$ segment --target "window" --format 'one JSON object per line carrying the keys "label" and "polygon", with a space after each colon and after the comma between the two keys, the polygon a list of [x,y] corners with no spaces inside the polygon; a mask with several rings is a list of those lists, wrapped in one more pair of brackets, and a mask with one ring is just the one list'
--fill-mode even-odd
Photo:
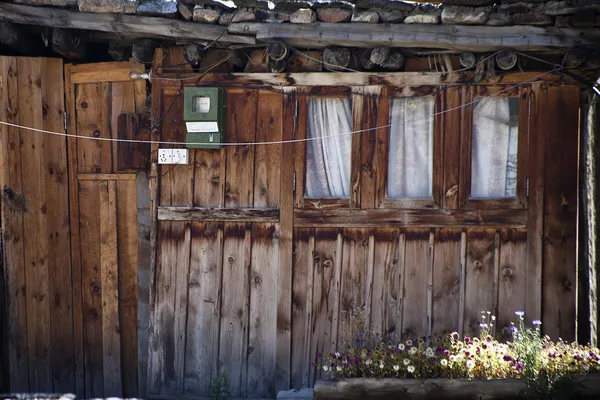
{"label": "window", "polygon": [[[340,197],[349,197],[350,191],[351,158],[352,136],[352,113],[351,100],[346,98],[314,98],[308,100],[308,131],[306,185],[306,196],[315,198]],[[316,140],[311,140],[315,138],[323,138]]]}
{"label": "window", "polygon": [[471,198],[476,199],[502,198],[513,199],[517,197],[517,166],[519,123],[518,112],[520,100],[516,97],[487,97],[478,99],[473,108],[473,117],[471,155]]}
{"label": "window", "polygon": [[387,197],[399,199],[428,199],[432,197],[433,162],[434,114],[435,101],[433,95],[423,97],[397,98],[392,101],[390,109],[390,129],[387,190]]}

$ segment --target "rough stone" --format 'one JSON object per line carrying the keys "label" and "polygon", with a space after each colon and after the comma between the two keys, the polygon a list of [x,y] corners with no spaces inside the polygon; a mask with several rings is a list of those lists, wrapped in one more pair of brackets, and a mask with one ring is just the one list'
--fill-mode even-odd
{"label": "rough stone", "polygon": [[242,7],[233,13],[231,23],[256,21],[256,16],[254,10],[249,8],[243,7]]}
{"label": "rough stone", "polygon": [[547,0],[502,0],[503,5],[504,4],[513,3],[517,3],[525,1],[531,3],[543,3]]}
{"label": "rough stone", "polygon": [[233,0],[233,1],[239,9],[240,8],[245,8],[262,9],[266,10],[269,9],[269,2],[266,0]]}
{"label": "rough stone", "polygon": [[182,3],[178,3],[178,9],[179,13],[185,20],[190,21],[193,19],[193,10],[186,4]]}
{"label": "rough stone", "polygon": [[516,25],[547,26],[554,25],[554,17],[553,17],[539,13],[533,12],[531,13],[518,13],[512,15],[513,23]]}
{"label": "rough stone", "polygon": [[332,1],[326,0],[324,1],[318,0],[314,1],[311,1],[311,6],[313,9],[328,8],[339,8],[343,9],[352,10],[356,7],[350,2],[346,1]]}
{"label": "rough stone", "polygon": [[544,14],[553,16],[566,15],[573,14],[577,9],[571,6],[571,2],[567,0],[568,1],[550,1],[544,5],[544,11],[543,9]]}
{"label": "rough stone", "polygon": [[175,18],[178,14],[178,3],[174,1],[154,0],[146,0],[139,5],[136,11],[136,14],[147,16],[163,17],[170,18]]}
{"label": "rough stone", "polygon": [[378,23],[380,18],[377,12],[370,10],[363,10],[365,11],[360,11],[356,12],[352,15],[351,22],[368,23]]}
{"label": "rough stone", "polygon": [[180,3],[183,3],[194,6],[199,5],[205,8],[207,7],[223,11],[230,10],[234,10],[235,8],[216,0],[176,0]]}
{"label": "rough stone", "polygon": [[317,11],[318,19],[323,22],[334,23],[346,22],[350,20],[353,12],[349,9],[343,8],[335,8],[319,8]]}
{"label": "rough stone", "polygon": [[514,24],[510,15],[506,13],[491,13],[486,23],[486,25],[491,26],[508,26]]}
{"label": "rough stone", "polygon": [[232,20],[235,13],[236,12],[225,12],[220,15],[219,21],[219,25],[226,26],[230,24]]}
{"label": "rough stone", "polygon": [[412,11],[406,18],[403,23],[410,24],[439,24],[442,10],[438,7],[432,6],[419,6]]}
{"label": "rough stone", "polygon": [[122,13],[131,14],[135,13],[139,4],[139,0],[78,0],[77,3],[79,11],[84,12],[109,13]]}
{"label": "rough stone", "polygon": [[310,23],[315,22],[317,17],[315,11],[309,8],[303,8],[293,12],[290,16],[290,22],[298,24],[306,24]]}
{"label": "rough stone", "polygon": [[25,4],[39,6],[47,6],[68,7],[77,6],[77,0],[16,0],[13,2],[20,4]]}
{"label": "rough stone", "polygon": [[280,12],[282,11],[277,12],[272,10],[268,10],[256,9],[255,14],[257,20],[269,23],[277,23],[286,22],[290,20],[291,12]]}
{"label": "rough stone", "polygon": [[530,3],[520,1],[522,2],[511,3],[507,4],[503,3],[498,8],[498,12],[503,13],[515,14],[516,13],[526,13],[535,11],[541,13],[542,11],[539,4]]}
{"label": "rough stone", "polygon": [[385,9],[376,9],[381,21],[385,23],[399,23],[403,22],[408,14],[408,12],[404,11],[389,11]]}
{"label": "rough stone", "polygon": [[441,14],[441,19],[442,23],[447,24],[479,25],[485,24],[491,12],[491,7],[479,7],[447,6],[445,6]]}
{"label": "rough stone", "polygon": [[492,5],[498,1],[496,0],[445,0],[444,3],[445,6],[467,6],[476,7]]}
{"label": "rough stone", "polygon": [[212,24],[217,23],[220,17],[219,11],[212,9],[208,8],[204,8],[201,6],[195,6],[193,13],[193,20],[197,22]]}
{"label": "rough stone", "polygon": [[278,12],[294,12],[300,9],[306,8],[311,9],[311,3],[307,1],[299,0],[290,0],[285,2],[277,3],[273,9],[273,11]]}
{"label": "rough stone", "polygon": [[294,389],[290,390],[284,391],[278,391],[276,399],[279,400],[313,400],[313,389],[302,389],[298,391]]}
{"label": "rough stone", "polygon": [[389,0],[357,0],[355,4],[356,4],[356,8],[363,9],[382,9],[390,11],[401,11],[410,12],[415,8],[414,4],[407,3],[402,1]]}

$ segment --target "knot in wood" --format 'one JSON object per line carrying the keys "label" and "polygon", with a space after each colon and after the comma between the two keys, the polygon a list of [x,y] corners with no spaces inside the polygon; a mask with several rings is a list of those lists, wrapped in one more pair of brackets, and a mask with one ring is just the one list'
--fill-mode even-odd
{"label": "knot in wood", "polygon": [[233,263],[235,260],[236,259],[232,256],[230,256],[228,257],[228,261],[230,264],[234,264]]}
{"label": "knot in wood", "polygon": [[254,278],[254,282],[257,286],[258,285],[260,284],[262,280],[261,279],[259,276],[255,276]]}
{"label": "knot in wood", "polygon": [[325,263],[323,263],[326,268],[329,268],[333,266],[333,261],[330,259],[328,259],[323,262]]}
{"label": "knot in wood", "polygon": [[513,273],[512,269],[509,267],[505,267],[503,270],[503,275],[506,277],[511,277]]}
{"label": "knot in wood", "polygon": [[94,283],[92,287],[93,292],[95,293],[99,293],[101,288],[100,289],[100,285],[98,283]]}
{"label": "knot in wood", "polygon": [[573,282],[571,278],[567,278],[564,280],[564,284],[565,288],[571,290],[573,286]]}
{"label": "knot in wood", "polygon": [[92,136],[96,137],[100,137],[101,134],[99,130],[97,129],[96,129],[92,132]]}
{"label": "knot in wood", "polygon": [[480,260],[476,260],[474,263],[474,268],[478,270],[482,268],[482,262]]}
{"label": "knot in wood", "polygon": [[314,264],[319,264],[320,262],[320,258],[319,256],[315,256],[313,262],[314,260]]}

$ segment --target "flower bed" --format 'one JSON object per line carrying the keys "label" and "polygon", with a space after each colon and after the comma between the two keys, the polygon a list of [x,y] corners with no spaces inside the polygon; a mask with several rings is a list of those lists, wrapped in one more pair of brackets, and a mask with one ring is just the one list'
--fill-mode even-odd
{"label": "flower bed", "polygon": [[342,353],[336,353],[325,356],[319,355],[318,366],[331,381],[318,383],[315,387],[315,399],[355,398],[444,399],[466,398],[480,399],[504,399],[522,397],[542,399],[572,399],[587,398],[600,399],[600,354],[597,348],[562,341],[554,342],[540,334],[540,321],[534,321],[534,329],[525,329],[523,312],[517,312],[519,319],[516,327],[513,323],[513,340],[505,344],[493,338],[494,318],[487,313],[482,313],[481,333],[479,337],[461,337],[456,333],[440,338],[420,338],[414,341],[371,340],[362,335]]}

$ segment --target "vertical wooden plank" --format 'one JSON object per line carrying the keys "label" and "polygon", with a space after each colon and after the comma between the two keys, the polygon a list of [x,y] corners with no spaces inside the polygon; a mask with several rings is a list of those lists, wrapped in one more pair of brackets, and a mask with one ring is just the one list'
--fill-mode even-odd
{"label": "vertical wooden plank", "polygon": [[[75,383],[75,394],[80,397],[85,395],[84,390],[84,339],[82,269],[80,237],[79,183],[77,179],[78,169],[78,146],[77,139],[69,137],[67,141],[67,160],[69,195],[69,210],[71,270],[72,276],[71,280],[73,293],[73,331],[74,335],[73,352]],[[75,87],[71,82],[71,64],[67,64],[64,69],[67,122],[67,133],[71,135],[77,135]]]}
{"label": "vertical wooden plank", "polygon": [[276,354],[277,347],[272,345],[277,342],[277,321],[278,281],[279,261],[278,257],[279,247],[279,230],[277,224],[254,224],[252,234],[252,254],[251,259],[249,329],[248,356],[247,397],[267,397],[276,396],[275,388]]}
{"label": "vertical wooden plank", "polygon": [[[160,169],[160,177],[159,181],[160,187],[160,205],[175,205],[188,206],[192,204],[194,193],[194,160],[191,158],[194,153],[190,153],[190,162],[186,165],[163,165]],[[184,107],[183,90],[177,95],[178,91],[168,92],[163,92],[161,112],[160,116],[165,116],[160,126],[160,133],[161,141],[170,142],[184,142],[186,133],[185,121],[183,119],[183,105]],[[181,148],[186,146],[180,145],[168,145],[169,148]]]}
{"label": "vertical wooden plank", "polygon": [[369,235],[366,229],[347,228],[343,230],[343,244],[340,289],[339,324],[338,330],[339,334],[337,341],[333,338],[339,345],[352,343],[361,331],[364,332],[369,326],[370,309],[367,309],[367,298],[370,293],[368,270],[368,247]]}
{"label": "vertical wooden plank", "polygon": [[[114,172],[137,170],[145,170],[148,166],[148,161],[151,145],[146,143],[118,142],[116,148],[113,152],[116,156],[114,158],[116,164],[114,168]],[[120,139],[140,141],[146,141],[150,140],[150,134],[149,130],[150,125],[149,120],[145,114],[124,114],[117,115],[116,130],[112,132]]]}
{"label": "vertical wooden plank", "polygon": [[[7,290],[6,299],[8,330],[8,348],[10,391],[15,392],[26,392],[30,390],[29,380],[28,337],[27,329],[26,282],[24,252],[23,212],[24,203],[21,177],[22,169],[20,132],[18,128],[1,125],[0,130],[0,140],[2,140],[2,178],[4,185],[2,189],[2,236],[4,271],[5,282]],[[19,92],[17,59],[10,57],[0,57],[0,75],[2,79],[0,86],[0,119],[15,124],[20,124],[19,111]]]}
{"label": "vertical wooden plank", "polygon": [[460,273],[461,269],[460,260],[461,231],[456,229],[437,229],[435,233],[435,252],[433,270],[432,335],[438,335],[458,331],[460,287]]}
{"label": "vertical wooden plank", "polygon": [[313,359],[311,353],[312,329],[313,295],[314,254],[315,244],[314,229],[295,229],[294,234],[294,242],[292,296],[292,341],[291,356],[292,360],[291,371],[292,387],[298,389],[310,386],[310,372]]}
{"label": "vertical wooden plank", "polygon": [[[278,207],[280,202],[281,158],[281,146],[277,145],[255,145],[255,151],[254,192],[254,207]],[[282,102],[283,98],[280,94],[264,91],[259,91],[257,97],[256,142],[272,142],[281,141],[282,137],[282,129],[283,117]]]}
{"label": "vertical wooden plank", "polygon": [[[149,189],[150,197],[150,216],[151,220],[150,225],[150,264],[148,273],[149,277],[148,292],[148,346],[146,356],[147,367],[145,373],[140,373],[139,386],[139,393],[140,397],[144,397],[149,394],[153,394],[153,377],[155,373],[153,362],[153,348],[158,343],[154,334],[157,325],[156,320],[156,289],[155,289],[158,258],[157,240],[158,238],[158,220],[157,215],[160,196],[160,187],[158,159],[158,144],[151,144],[150,161]],[[152,96],[151,119],[153,126],[161,117],[163,91],[162,90],[162,80],[158,79],[151,80],[152,90]],[[154,56],[152,72],[157,72],[162,65],[163,55],[162,49],[157,49]],[[161,137],[157,128],[153,128],[150,133],[151,140],[160,140]]]}
{"label": "vertical wooden plank", "polygon": [[446,113],[439,114],[443,110],[447,110],[446,103],[447,99],[446,92],[449,88],[445,88],[435,95],[435,115],[433,120],[434,126],[433,159],[433,166],[432,189],[434,204],[440,207],[444,207],[445,203],[444,181],[445,183],[444,164],[445,142],[446,132],[445,127]]}
{"label": "vertical wooden plank", "polygon": [[[46,193],[44,160],[44,136],[27,131],[21,131],[21,145],[22,174],[28,178],[22,179],[23,197],[25,204],[23,218],[25,271],[28,283],[27,288],[27,313],[30,378],[30,390],[43,391],[53,391],[51,356],[51,323],[50,314],[48,256],[48,235]],[[27,58],[18,58],[19,105],[20,121],[28,121],[27,125],[40,129],[44,129],[43,113],[41,64],[39,59]]]}
{"label": "vertical wooden plank", "polygon": [[[232,207],[249,206],[253,204],[254,153],[255,148],[251,145],[241,145],[237,146],[228,146],[227,151],[226,179],[225,188],[225,206]],[[226,141],[237,143],[253,142],[255,138],[257,114],[257,91],[251,90],[240,91],[236,90],[230,90],[227,96],[228,123],[226,129]]]}
{"label": "vertical wooden plank", "polygon": [[[336,341],[338,332],[339,301],[342,255],[342,234],[337,229],[327,228],[320,228],[315,231],[314,269],[312,322],[311,361],[316,363],[318,353],[327,354],[336,350],[337,345]],[[312,369],[310,386],[323,372]]]}
{"label": "vertical wooden plank", "polygon": [[376,127],[381,127],[375,131],[376,139],[376,157],[375,168],[376,172],[375,189],[375,208],[380,208],[387,193],[387,183],[389,154],[390,128],[390,98],[386,97],[388,93],[385,87],[380,87],[380,94],[381,96],[378,100]]}
{"label": "vertical wooden plank", "polygon": [[546,145],[545,134],[547,90],[546,85],[533,84],[530,100],[530,111],[529,162],[529,187],[528,210],[527,249],[526,297],[525,314],[532,319],[541,319],[542,305],[542,273],[544,222],[545,162],[545,149]]}
{"label": "vertical wooden plank", "polygon": [[185,358],[185,342],[188,294],[188,280],[190,260],[191,232],[190,224],[185,222],[173,222],[163,221],[158,226],[158,248],[155,287],[154,327],[151,333],[153,345],[150,351],[149,361],[151,373],[150,392],[157,394],[181,395],[183,391],[184,368]]}
{"label": "vertical wooden plank", "polygon": [[428,272],[431,263],[430,242],[430,231],[425,229],[418,229],[414,228],[405,230],[405,235],[404,274],[402,328],[402,333],[403,337],[415,338],[427,335],[428,326],[428,322],[426,317],[428,313],[427,306],[427,298],[426,294],[428,281]]}
{"label": "vertical wooden plank", "polygon": [[529,148],[530,122],[531,118],[530,113],[530,106],[531,86],[521,86],[519,94],[520,98],[519,102],[518,119],[518,141],[517,172],[518,176],[517,183],[517,194],[520,206],[524,208],[528,208],[527,178],[529,175],[529,157],[530,153]]}
{"label": "vertical wooden plank", "polygon": [[121,354],[119,316],[119,271],[117,247],[117,222],[116,181],[104,181],[99,184],[99,208],[98,212],[100,231],[100,265],[102,314],[103,318],[102,325],[102,337],[104,388],[104,396],[109,397],[118,396],[122,393],[121,372]]}
{"label": "vertical wooden plank", "polygon": [[372,331],[380,333],[385,337],[393,339],[400,338],[400,327],[397,323],[398,310],[401,300],[399,297],[400,291],[400,280],[401,276],[399,254],[399,231],[396,229],[377,229],[374,233],[375,245],[374,260],[375,270],[373,276],[373,296],[370,317],[370,326]]}
{"label": "vertical wooden plank", "polygon": [[[110,126],[111,138],[119,138],[120,129],[119,128],[119,117],[123,114],[135,113],[135,96],[133,82],[115,82],[107,85],[105,96],[108,95],[110,99],[108,111],[109,115],[107,119]],[[119,149],[125,143],[113,142],[111,144],[113,157],[112,158],[112,171],[118,171],[121,163]]]}
{"label": "vertical wooden plank", "polygon": [[210,395],[210,386],[217,375],[219,354],[219,319],[220,319],[222,275],[223,224],[213,223],[201,223],[193,222],[192,227],[190,265],[188,318],[186,336],[186,348],[184,393],[198,395]]}
{"label": "vertical wooden plank", "polygon": [[[350,192],[350,206],[356,208],[361,208],[361,179],[362,173],[361,169],[362,155],[361,146],[362,148],[362,136],[370,132],[363,132],[361,133],[352,135],[351,158]],[[355,88],[356,94],[352,96],[352,131],[362,130],[364,115],[364,111],[365,97],[361,94],[364,92],[362,88]]]}
{"label": "vertical wooden plank", "polygon": [[224,205],[225,161],[226,148],[219,150],[191,150],[195,158],[194,185],[194,197],[193,206],[212,206],[221,207]]}
{"label": "vertical wooden plank", "polygon": [[465,298],[464,311],[463,330],[465,334],[471,334],[478,332],[480,319],[481,311],[488,311],[495,313],[493,308],[496,303],[497,295],[493,289],[493,283],[497,278],[494,277],[494,264],[496,251],[495,230],[485,229],[471,229],[467,231],[466,268],[464,281],[465,289]]}
{"label": "vertical wooden plank", "polygon": [[[293,276],[293,214],[294,190],[293,183],[294,160],[293,143],[281,144],[279,196],[280,218],[279,265],[277,288],[277,319],[276,323],[277,337],[275,388],[276,392],[288,389],[292,381],[292,298],[293,292],[292,284]],[[285,141],[293,139],[298,125],[294,118],[297,107],[296,95],[288,94],[279,99],[283,101],[282,110],[281,139]]]}
{"label": "vertical wooden plank", "polygon": [[458,331],[461,336],[463,335],[463,329],[465,317],[465,304],[466,300],[465,298],[466,294],[465,287],[466,283],[467,253],[467,236],[464,230],[461,232],[460,247],[460,271],[459,294],[459,303],[458,326]]}
{"label": "vertical wooden plank", "polygon": [[[369,130],[361,133],[356,139],[361,139],[361,156],[360,160],[361,186],[361,208],[374,208],[377,196],[377,184],[379,181],[378,176],[379,172],[377,168],[379,164],[378,159],[380,156],[377,151],[378,130]],[[373,87],[362,87],[363,101],[362,118],[360,128],[353,128],[353,130],[360,129],[371,129],[377,127],[378,120],[379,104],[378,98],[380,91],[380,87],[375,86]]]}
{"label": "vertical wooden plank", "polygon": [[81,267],[82,273],[81,284],[83,292],[83,322],[84,342],[82,351],[84,356],[85,389],[86,397],[104,397],[103,348],[103,336],[102,289],[100,255],[100,223],[98,213],[100,207],[99,203],[100,199],[98,181],[81,181],[79,185],[79,202],[80,218],[79,222],[80,241],[77,245],[81,247]]}
{"label": "vertical wooden plank", "polygon": [[137,185],[135,180],[116,180],[116,193],[117,205],[116,209],[118,246],[118,305],[120,334],[122,387],[123,397],[133,397],[138,395],[138,326],[138,227],[137,202]]}
{"label": "vertical wooden plank", "polygon": [[[498,310],[496,326],[501,330],[496,333],[509,334],[510,322],[515,320],[515,311],[520,311],[524,310],[526,294],[527,274],[527,231],[520,229],[501,229],[499,233],[500,238],[499,277]],[[526,315],[528,323],[532,322],[530,316]]]}
{"label": "vertical wooden plank", "polygon": [[444,178],[443,193],[443,208],[454,209],[459,208],[459,191],[469,190],[471,188],[466,188],[459,185],[459,181],[460,173],[466,172],[462,169],[464,162],[461,162],[461,157],[470,159],[470,152],[463,145],[468,142],[463,136],[471,134],[470,128],[468,124],[464,123],[464,119],[470,118],[469,107],[463,108],[459,108],[462,104],[467,102],[467,88],[447,88],[445,95],[445,110],[453,110],[443,114],[444,122],[444,151],[443,174]]}
{"label": "vertical wooden plank", "polygon": [[[294,143],[294,163],[295,185],[294,190],[295,196],[294,203],[294,207],[302,207],[304,202],[306,171],[306,157],[307,143],[304,141]],[[308,98],[301,89],[297,89],[298,93],[297,102],[297,108],[295,113],[294,120],[297,125],[295,130],[293,139],[298,140],[302,140],[307,138],[308,104]]]}
{"label": "vertical wooden plank", "polygon": [[[73,354],[74,335],[73,326],[73,298],[70,246],[68,182],[66,141],[64,137],[44,135],[45,165],[44,165],[46,193],[46,212],[48,227],[48,269],[52,272],[49,277],[50,300],[52,300],[51,311],[53,386],[54,392],[71,393],[75,390]],[[64,93],[62,60],[42,58],[41,62],[44,129],[56,132],[63,132]]]}
{"label": "vertical wooden plank", "polygon": [[[75,94],[77,134],[81,136],[111,138],[110,125],[107,123],[109,116],[105,114],[108,110],[108,83],[88,83],[75,86]],[[108,173],[112,172],[112,143],[105,141],[82,139],[78,139],[78,173]]]}
{"label": "vertical wooden plank", "polygon": [[227,374],[230,384],[229,389],[232,396],[245,396],[246,390],[247,357],[248,349],[249,287],[249,274],[251,246],[251,226],[247,224],[227,223],[224,229],[222,297],[219,349],[219,363],[221,367],[221,371]]}
{"label": "vertical wooden plank", "polygon": [[543,279],[542,316],[544,332],[554,338],[560,337],[568,341],[575,340],[576,312],[576,258],[578,194],[577,189],[578,174],[579,100],[579,88],[574,86],[549,87],[546,119],[545,190],[544,207]]}

